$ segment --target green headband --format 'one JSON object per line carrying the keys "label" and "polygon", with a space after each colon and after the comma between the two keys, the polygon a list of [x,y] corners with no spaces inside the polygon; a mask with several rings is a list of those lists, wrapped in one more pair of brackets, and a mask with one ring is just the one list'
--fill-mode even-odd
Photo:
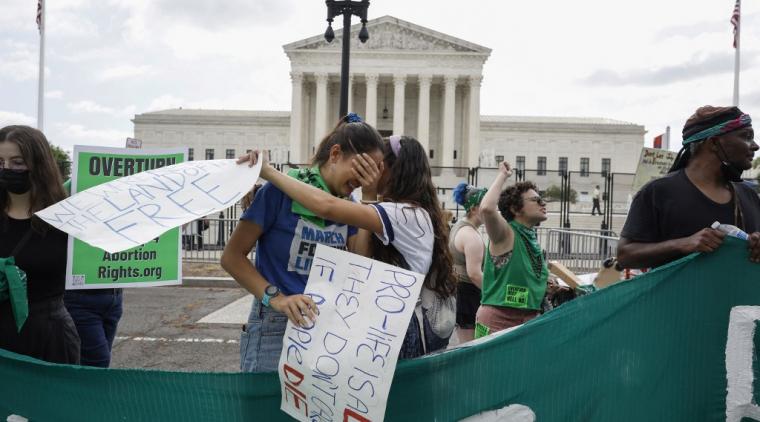
{"label": "green headband", "polygon": [[478,189],[467,198],[463,206],[466,212],[468,212],[474,207],[480,204],[481,201],[487,192],[487,189]]}
{"label": "green headband", "polygon": [[717,136],[736,130],[746,127],[751,125],[752,121],[748,114],[743,114],[738,117],[711,127],[701,131],[684,139],[682,143],[684,146],[688,144],[706,139],[712,136]]}

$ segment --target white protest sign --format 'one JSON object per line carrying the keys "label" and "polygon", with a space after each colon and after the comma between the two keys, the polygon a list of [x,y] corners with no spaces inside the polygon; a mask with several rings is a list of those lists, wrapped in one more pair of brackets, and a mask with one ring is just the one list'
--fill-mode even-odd
{"label": "white protest sign", "polygon": [[636,192],[648,182],[659,178],[667,174],[677,155],[677,153],[671,151],[653,148],[649,148],[643,147],[640,158],[634,178],[632,189],[633,192]]}
{"label": "white protest sign", "polygon": [[384,417],[388,395],[400,350],[424,280],[424,275],[319,244],[317,248],[304,294],[311,296],[320,308],[316,323],[304,328],[288,323],[283,340],[283,348],[278,367],[282,395],[281,409],[299,421],[344,421],[381,422]]}
{"label": "white protest sign", "polygon": [[[144,171],[87,189],[36,213],[41,218],[53,226],[91,245],[111,253],[118,252],[144,244],[171,229],[233,205],[252,188],[260,173],[260,163],[251,168],[246,164],[237,165],[234,159],[221,160],[192,161]],[[96,165],[108,165],[115,171],[123,171],[126,165],[135,165],[134,160],[128,164],[117,157],[109,163],[105,162]]]}

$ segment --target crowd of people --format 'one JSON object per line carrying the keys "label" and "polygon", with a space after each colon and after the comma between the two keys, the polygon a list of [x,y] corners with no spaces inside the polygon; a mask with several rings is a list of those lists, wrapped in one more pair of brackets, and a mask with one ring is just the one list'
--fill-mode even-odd
{"label": "crowd of people", "polygon": [[[320,142],[310,165],[281,173],[269,164],[264,151],[254,150],[237,161],[242,165],[262,164],[260,177],[268,182],[257,186],[246,199],[245,210],[222,254],[221,266],[255,298],[240,341],[241,371],[263,372],[276,370],[287,322],[308,327],[320,313],[316,303],[304,292],[315,247],[318,243],[349,251],[426,275],[398,357],[412,358],[445,349],[452,338],[461,343],[522,324],[541,314],[551,287],[550,274],[554,269],[539,244],[535,228],[547,219],[546,202],[540,197],[540,188],[530,181],[509,183],[512,169],[508,162],[500,162],[498,174],[487,190],[462,183],[454,191],[454,198],[466,214],[451,227],[437,196],[426,151],[414,137],[396,135],[385,138],[353,112],[342,119]],[[0,266],[0,344],[1,348],[52,362],[108,366],[112,344],[122,309],[120,288],[65,292],[67,236],[36,217],[34,213],[66,197],[65,187],[44,134],[27,126],[10,126],[0,129]],[[760,264],[760,198],[740,180],[758,148],[749,116],[735,107],[704,107],[688,119],[683,130],[683,147],[669,174],[644,186],[634,198],[618,247],[618,263],[627,268],[655,268],[694,252],[710,253],[719,247],[725,235],[709,226],[715,221],[732,224],[749,233],[749,260]],[[22,288],[26,294],[25,301],[12,294]],[[351,196],[360,187],[361,200]],[[255,260],[248,258],[255,247]]]}

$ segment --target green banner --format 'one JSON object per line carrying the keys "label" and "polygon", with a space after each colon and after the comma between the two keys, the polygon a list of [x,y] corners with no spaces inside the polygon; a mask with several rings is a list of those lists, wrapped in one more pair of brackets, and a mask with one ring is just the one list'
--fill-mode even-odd
{"label": "green banner", "polygon": [[[67,277],[67,289],[126,287],[142,287],[181,284],[181,255],[180,228],[174,228],[146,244],[117,253],[112,254],[69,236],[69,254]],[[141,172],[184,162],[185,148],[153,150],[147,149],[109,148],[85,146],[74,146],[74,164],[71,193],[74,194],[92,187]],[[110,207],[118,212],[119,204],[109,204]]]}
{"label": "green banner", "polygon": [[[748,421],[758,414],[759,336],[756,329],[760,314],[760,265],[750,263],[745,242],[729,238],[716,253],[691,256],[633,279],[574,300],[518,328],[467,347],[399,363],[390,391],[385,421],[455,421],[487,411],[506,415],[518,408],[523,416],[506,416],[499,420],[579,421]],[[162,420],[167,421],[286,421],[290,418],[280,410],[280,389],[277,374],[189,373],[120,369],[104,369],[48,364],[0,350],[0,417],[13,413],[38,421]],[[333,420],[343,420],[343,415],[334,415]]]}

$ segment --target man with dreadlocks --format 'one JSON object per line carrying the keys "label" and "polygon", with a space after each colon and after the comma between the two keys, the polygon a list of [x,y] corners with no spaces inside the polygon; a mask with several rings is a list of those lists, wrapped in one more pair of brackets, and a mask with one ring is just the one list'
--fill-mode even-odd
{"label": "man with dreadlocks", "polygon": [[758,148],[749,116],[736,107],[702,106],[688,119],[683,129],[683,145],[668,175],[647,184],[635,196],[622,232],[618,248],[618,262],[626,268],[644,268],[660,266],[694,252],[712,252],[722,244],[725,235],[709,227],[715,221],[735,225],[751,235],[748,244],[751,262],[760,263],[760,199],[741,179],[742,172],[750,168],[754,154]]}

